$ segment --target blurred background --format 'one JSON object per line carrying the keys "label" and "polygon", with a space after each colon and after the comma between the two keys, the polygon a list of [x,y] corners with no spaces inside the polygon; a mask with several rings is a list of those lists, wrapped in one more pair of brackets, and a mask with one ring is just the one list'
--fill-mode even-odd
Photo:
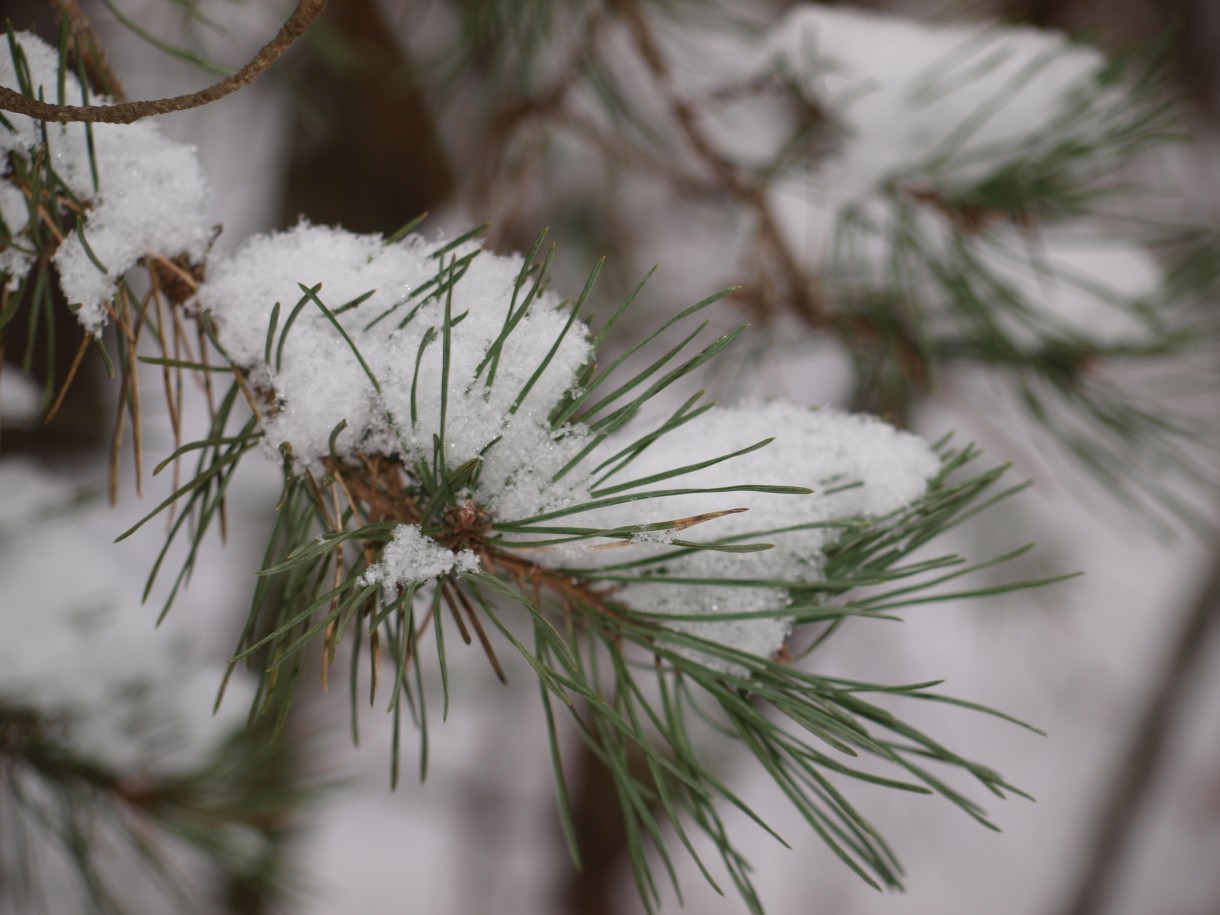
{"label": "blurred background", "polygon": [[[933,366],[898,343],[852,332],[862,311],[835,281],[782,195],[744,166],[786,146],[814,174],[847,143],[811,94],[760,84],[756,41],[793,11],[783,1],[730,9],[687,0],[653,3],[444,0],[333,0],[323,18],[270,74],[220,103],[160,119],[165,132],[196,145],[213,189],[217,257],[256,233],[306,220],[389,234],[421,212],[428,236],[486,222],[489,248],[524,251],[544,225],[560,246],[556,284],[577,292],[596,257],[607,255],[602,301],[624,295],[654,263],[661,265],[636,319],[648,326],[728,284],[743,284],[713,318],[725,328],[750,321],[750,338],[702,381],[722,402],[759,396],[872,410],[933,440],[950,429],[1036,485],[961,531],[962,544],[997,553],[1031,540],[1041,545],[1016,573],[1033,577],[1083,569],[1085,576],[1035,592],[910,609],[904,623],[849,626],[816,659],[828,671],[898,683],[944,679],[946,691],[1034,723],[1046,737],[949,706],[923,709],[923,726],[966,755],[989,763],[1038,800],[987,803],[1002,832],[993,834],[938,799],[860,790],[854,798],[897,851],[908,873],[905,893],[878,894],[826,851],[764,774],[727,750],[719,762],[724,779],[791,843],[784,849],[741,816],[725,813],[752,861],[769,912],[838,915],[1220,915],[1220,656],[1216,489],[1192,483],[1182,466],[1220,472],[1208,437],[1220,429],[1215,347],[1191,347],[1104,367],[1153,410],[1179,410],[1200,437],[1184,436],[1172,458],[1120,438],[1103,446],[1114,467],[1137,466],[1172,498],[1121,497],[1123,484],[1077,458],[995,378],[993,354]],[[543,722],[528,668],[512,669],[504,690],[475,651],[452,655],[453,714],[435,729],[429,780],[388,789],[389,721],[377,706],[360,712],[361,745],[352,746],[346,688],[310,691],[289,726],[298,768],[329,787],[283,830],[286,899],[228,893],[215,912],[626,915],[641,911],[606,770],[573,739],[569,778],[586,869],[573,871],[558,826]],[[70,601],[104,603],[152,628],[158,603],[138,604],[155,537],[97,550],[169,492],[150,482],[141,501],[124,478],[117,507],[102,505],[114,394],[98,366],[88,367],[52,426],[39,425],[39,390],[49,362],[70,363],[80,340],[65,339],[21,366],[20,327],[6,340],[0,477],[8,503],[35,467],[48,498],[69,506],[23,535],[30,549],[61,554],[73,575],[10,560],[0,567],[3,602],[28,608]],[[1108,52],[1158,56],[1180,136],[1125,159],[1107,180],[1138,189],[1115,204],[1126,221],[1197,227],[1203,240],[1220,224],[1220,7],[1209,0],[938,3],[860,3],[936,26],[994,19],[1083,34]],[[236,0],[107,0],[83,5],[128,96],[139,100],[195,90],[247,61],[281,24],[290,5]],[[221,669],[236,636],[278,491],[278,467],[269,463],[234,480],[229,543],[209,554],[165,624]],[[688,860],[675,855],[687,912],[744,912],[736,896],[718,897]],[[59,30],[50,4],[8,0],[5,17],[54,41]],[[69,880],[64,863],[45,870],[50,911],[83,911]],[[1141,282],[1130,235],[1121,235],[1114,284]],[[145,447],[158,461],[173,448],[148,403]],[[1195,287],[1190,307],[1215,322],[1212,288]],[[1182,248],[1164,244],[1143,257],[1165,266]],[[610,350],[638,337],[638,327],[619,327]],[[211,692],[199,689],[198,716],[211,716]],[[229,697],[231,723],[244,713],[241,696]],[[995,217],[1018,226],[1023,204]],[[124,911],[164,911],[155,898]],[[878,55],[904,53],[878,37]]]}

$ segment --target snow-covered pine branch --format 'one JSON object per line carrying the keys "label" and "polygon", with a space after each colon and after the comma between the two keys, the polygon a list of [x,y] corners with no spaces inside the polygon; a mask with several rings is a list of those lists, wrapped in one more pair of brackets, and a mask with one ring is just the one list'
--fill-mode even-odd
{"label": "snow-covered pine branch", "polygon": [[[1152,51],[1108,58],[1096,48],[1056,33],[985,21],[934,25],[845,6],[796,4],[776,21],[743,9],[720,16],[626,4],[618,14],[580,16],[549,5],[550,27],[569,35],[558,73],[518,57],[518,47],[489,48],[497,78],[480,87],[501,106],[487,143],[471,145],[496,171],[478,205],[512,227],[554,211],[557,197],[577,225],[632,224],[626,252],[644,266],[657,244],[674,244],[701,273],[744,286],[738,298],[789,350],[790,372],[812,372],[810,352],[840,352],[850,359],[854,407],[907,423],[921,402],[941,396],[980,428],[997,413],[1032,427],[1030,452],[1058,467],[1059,457],[1148,525],[1200,520],[1190,494],[1216,487],[1214,418],[1197,405],[1215,380],[1198,362],[1217,341],[1217,324],[1200,305],[1214,288],[1215,246],[1196,228],[1156,221],[1175,190],[1149,187],[1142,168],[1180,135],[1179,116]],[[1178,269],[1181,256],[1211,269]],[[1182,484],[1165,486],[1166,466]]]}
{"label": "snow-covered pine branch", "polygon": [[[890,618],[905,607],[949,597],[940,586],[974,568],[934,551],[939,535],[993,497],[1000,470],[973,471],[974,449],[930,444],[872,418],[769,401],[714,406],[686,387],[741,331],[706,340],[686,326],[717,305],[719,293],[685,309],[621,358],[598,363],[609,327],[649,290],[642,284],[603,322],[592,322],[600,263],[574,301],[552,292],[541,237],[526,257],[491,255],[471,233],[449,241],[405,232],[390,238],[310,225],[248,239],[231,257],[209,257],[205,185],[191,148],[164,139],[154,125],[45,126],[11,113],[0,123],[2,324],[41,310],[51,316],[56,285],[103,356],[103,327],[115,325],[123,401],[139,437],[138,359],[163,367],[178,462],[196,469],[145,521],[172,507],[178,512],[165,539],[190,541],[173,593],[190,573],[202,538],[219,524],[233,472],[258,450],[284,470],[273,530],[229,673],[246,661],[259,671],[254,707],[282,724],[317,647],[324,679],[341,645],[381,675],[391,713],[410,712],[421,730],[421,769],[427,766],[428,695],[440,680],[442,717],[450,712],[448,651],[476,640],[502,678],[497,651],[518,651],[541,684],[566,831],[572,831],[552,703],[569,706],[577,733],[610,767],[629,828],[664,848],[667,827],[685,844],[692,824],[712,838],[737,889],[756,911],[757,893],[716,812],[724,801],[753,814],[700,757],[698,731],[707,725],[731,735],[773,777],[819,836],[865,881],[898,886],[902,874],[892,853],[836,786],[848,778],[942,796],[985,823],[982,808],[922,766],[929,756],[1001,795],[1013,789],[996,772],[963,759],[898,716],[892,700],[933,698],[928,686],[861,683],[823,675],[803,660],[850,618]],[[1099,285],[1113,260],[1018,264],[1029,217],[1080,216],[1085,200],[1062,194],[1111,167],[1115,146],[1097,142],[1094,159],[1076,152],[1111,129],[1123,155],[1153,136],[1123,118],[1125,95],[1104,83],[1101,57],[1027,32],[933,31],[803,7],[769,37],[752,85],[777,75],[805,107],[834,122],[834,150],[810,163],[771,148],[759,168],[713,146],[638,9],[627,24],[686,139],[740,205],[751,207],[795,293],[825,279],[820,328],[846,327],[871,355],[891,324],[904,324],[896,365],[912,353],[934,367],[960,342],[1041,361],[1050,340],[1093,351],[1160,349],[1162,326],[1143,306],[1156,287],[1156,265],[1133,244],[1115,255],[1141,272],[1141,301],[1116,305],[1134,321],[1134,337],[1100,340],[1086,307],[1115,305]],[[0,84],[68,103],[91,101],[54,49],[18,34],[0,59]],[[205,377],[213,397],[210,427],[185,443],[170,379]],[[987,105],[996,87],[1046,76],[1050,77],[998,122]],[[658,897],[643,851],[632,858],[646,904]],[[1048,274],[1065,279],[1060,295],[1031,301],[1032,290]],[[893,43],[910,53],[878,62],[877,47]],[[889,288],[897,250],[904,286]],[[955,56],[971,77],[937,64]],[[680,334],[671,350],[642,346]],[[646,776],[620,761],[642,757]],[[939,295],[964,288],[969,303]],[[812,180],[819,197],[796,199]],[[152,340],[160,356],[136,356]]]}
{"label": "snow-covered pine branch", "polygon": [[[394,666],[390,711],[406,706],[426,729],[423,637],[433,628],[446,715],[449,707],[447,652],[455,630],[468,642],[473,630],[499,676],[496,633],[525,657],[547,691],[587,721],[580,730],[601,752],[618,754],[628,743],[657,760],[684,753],[684,722],[667,717],[659,695],[633,682],[632,667],[651,656],[664,691],[685,681],[759,759],[812,753],[840,775],[854,771],[821,755],[798,731],[780,730],[741,696],[752,695],[829,743],[900,759],[910,750],[882,735],[889,719],[845,687],[792,665],[814,631],[852,617],[883,616],[917,594],[964,571],[954,556],[903,564],[909,554],[955,520],[999,478],[995,472],[959,479],[952,473],[974,455],[928,445],[873,418],[771,402],[718,407],[691,396],[675,410],[658,401],[738,336],[737,330],[698,347],[699,327],[657,359],[617,359],[599,368],[595,344],[604,334],[581,323],[599,268],[576,301],[563,302],[548,289],[547,258],[503,257],[482,251],[474,240],[426,243],[419,235],[391,240],[302,224],[286,232],[254,238],[211,269],[193,304],[238,376],[225,403],[247,396],[258,416],[235,435],[214,434],[234,458],[257,445],[286,471],[277,527],[236,659],[263,657],[266,708],[284,713],[299,677],[302,652],[320,640],[328,665],[345,639],[358,666],[366,639],[374,672],[388,643]],[[864,878],[895,885],[899,878],[874,838],[858,832],[865,851],[827,839]],[[624,810],[652,832],[643,784],[628,778],[619,785]],[[688,777],[662,770],[652,774],[674,792],[677,809],[704,804]],[[850,805],[803,793],[812,810],[829,807],[864,830]],[[810,721],[804,703],[834,707],[837,723]],[[684,311],[677,329],[718,300],[716,294]],[[596,673],[602,653],[610,653],[615,688]],[[991,787],[1008,787],[983,769],[969,769]],[[643,294],[639,287],[609,318],[614,321]],[[921,734],[916,743],[950,762]],[[639,713],[619,706],[626,689]]]}

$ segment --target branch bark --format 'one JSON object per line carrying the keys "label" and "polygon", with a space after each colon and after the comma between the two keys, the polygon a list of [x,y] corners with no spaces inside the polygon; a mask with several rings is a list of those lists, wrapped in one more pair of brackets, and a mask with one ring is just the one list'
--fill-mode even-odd
{"label": "branch bark", "polygon": [[0,87],[0,109],[28,116],[38,120],[59,123],[79,122],[128,124],[147,117],[195,108],[214,102],[252,82],[299,39],[325,8],[327,0],[299,0],[297,7],[272,40],[261,49],[257,56],[237,73],[200,91],[175,97],[97,106],[72,106],[51,104],[29,97],[9,88]]}

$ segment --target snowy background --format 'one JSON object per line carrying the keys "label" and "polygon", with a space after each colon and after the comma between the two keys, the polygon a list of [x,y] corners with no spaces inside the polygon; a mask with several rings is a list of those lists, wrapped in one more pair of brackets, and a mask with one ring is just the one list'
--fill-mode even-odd
{"label": "snowy background", "polygon": [[[947,691],[1004,710],[1047,731],[1045,738],[960,710],[929,708],[926,726],[964,754],[990,762],[1037,799],[988,805],[1003,833],[989,833],[939,799],[860,792],[855,797],[898,852],[909,874],[906,893],[879,895],[861,884],[824,849],[761,772],[728,755],[722,762],[729,781],[794,847],[785,850],[761,834],[748,846],[769,911],[846,915],[1059,913],[1091,845],[1093,824],[1138,715],[1167,655],[1183,608],[1193,600],[1215,556],[1199,538],[1157,539],[1081,482],[1078,473],[1039,445],[1036,434],[963,376],[919,409],[915,428],[931,440],[949,428],[1015,464],[1037,487],[962,536],[1003,549],[1035,538],[1041,545],[1031,575],[1085,569],[1086,576],[1041,592],[985,602],[912,608],[905,623],[850,626],[821,661],[850,675],[899,682],[945,679]],[[308,889],[293,911],[510,915],[562,911],[564,887],[572,878],[555,816],[544,729],[528,669],[507,671],[516,689],[501,689],[477,651],[453,655],[453,714],[436,729],[428,783],[406,779],[392,795],[388,785],[389,731],[377,708],[363,712],[361,747],[350,746],[346,696],[312,694],[297,715],[317,770],[345,782],[311,815],[294,854]],[[7,627],[0,655],[7,679],[23,670],[60,670],[55,693],[89,695],[90,667],[52,652],[74,650],[54,629],[64,619],[88,638],[90,615],[122,615],[125,642],[91,647],[156,666],[191,661],[198,669],[174,699],[193,721],[219,727],[245,712],[240,694],[228,697],[221,721],[211,720],[209,678],[228,657],[261,546],[260,531],[278,495],[278,467],[250,462],[232,490],[231,543],[212,552],[160,631],[152,630],[158,601],[138,602],[154,532],[113,547],[108,542],[160,500],[155,485],[138,502],[127,479],[117,509],[98,499],[44,516],[71,492],[100,494],[105,486],[100,459],[50,465],[13,458],[1,460],[0,584],[7,613],[38,607],[37,626]],[[1104,911],[1116,915],[1216,915],[1220,901],[1220,646],[1212,644],[1173,725],[1171,748]],[[230,251],[251,233],[278,224],[284,157],[291,143],[289,89],[270,77],[215,106],[161,119],[165,132],[196,145],[213,193],[212,220],[225,226],[216,250]],[[758,332],[774,348],[766,359],[713,381],[723,393],[786,397],[803,405],[835,402],[847,386],[843,358],[784,330]],[[723,232],[692,229],[653,203],[639,256],[663,265],[651,301],[688,304],[730,281],[716,265]],[[1220,147],[1204,123],[1194,141],[1151,156],[1140,179],[1183,191],[1166,206],[1179,218],[1213,224],[1220,216]],[[170,60],[98,13],[106,47],[132,98],[163,96],[200,86],[200,73]],[[280,21],[272,9],[208,3],[227,28],[207,50],[227,62],[243,62]],[[740,900],[715,897],[693,866],[680,865],[687,912],[740,913]],[[28,423],[32,394],[6,369],[3,388],[5,425]],[[146,27],[171,35],[178,22],[164,3],[132,1],[122,7]],[[389,10],[415,53],[422,53],[431,33],[407,11]],[[1140,284],[1145,265],[1135,255],[1103,269],[1116,286]],[[453,230],[486,217],[458,203],[428,223]],[[624,862],[617,892],[605,911],[633,912],[638,903]],[[440,119],[451,149],[471,128]],[[150,436],[145,447],[158,461],[170,444]],[[884,57],[884,33],[873,30],[864,37]],[[156,429],[158,406],[152,403],[145,428]],[[913,33],[892,35],[896,53]],[[741,837],[754,828],[727,817]],[[651,193],[624,186],[627,201]]]}

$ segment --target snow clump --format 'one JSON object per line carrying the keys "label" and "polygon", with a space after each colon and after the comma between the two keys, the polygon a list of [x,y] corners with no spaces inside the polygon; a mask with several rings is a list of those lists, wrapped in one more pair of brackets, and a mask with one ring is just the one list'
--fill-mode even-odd
{"label": "snow clump", "polygon": [[[198,296],[199,307],[211,311],[221,344],[258,386],[272,391],[278,410],[263,423],[268,443],[276,454],[286,445],[300,466],[318,468],[333,448],[338,458],[368,452],[399,457],[408,465],[432,459],[435,441],[440,441],[446,466],[453,468],[481,456],[485,496],[499,514],[528,514],[563,500],[564,486],[547,487],[535,472],[564,462],[576,446],[575,430],[553,433],[547,418],[553,406],[576,384],[577,374],[591,356],[591,346],[579,324],[556,344],[570,318],[555,295],[546,291],[527,304],[531,283],[517,284],[524,260],[491,254],[472,244],[441,257],[418,235],[390,245],[381,237],[302,223],[289,231],[251,238],[233,256],[214,265]],[[268,331],[277,302],[281,308],[269,363],[266,359]],[[431,294],[451,279],[451,256],[459,261],[451,296]],[[346,341],[326,314],[301,288],[316,288],[316,298],[343,328]],[[546,370],[532,377],[549,355]],[[499,342],[498,356],[489,352]]]}
{"label": "snow clump", "polygon": [[[81,232],[68,235],[59,245],[53,258],[63,293],[85,330],[97,336],[107,321],[106,305],[124,274],[148,253],[170,258],[185,254],[195,261],[203,257],[212,231],[207,220],[208,189],[194,146],[167,139],[149,119],[130,124],[44,124],[27,116],[5,112],[6,123],[0,123],[0,214],[10,239],[0,247],[0,280],[14,290],[34,262],[28,236],[29,204],[10,161],[16,155],[30,167],[45,135],[54,170],[81,208]],[[59,100],[59,53],[34,35],[25,32],[14,35],[34,96],[49,101]],[[63,105],[105,105],[113,102],[105,96],[86,97],[75,74],[63,73]],[[22,92],[15,61],[6,42],[0,52],[0,85]]]}
{"label": "snow clump", "polygon": [[[948,275],[982,276],[974,293],[992,304],[995,318],[1011,336],[1034,348],[1048,337],[1112,345],[1149,337],[1147,302],[1156,300],[1162,276],[1156,262],[1143,245],[1083,218],[1068,224],[1044,220],[1034,233],[999,214],[978,213],[979,224],[962,228],[951,206],[955,195],[994,183],[1002,194],[1015,180],[1009,171],[1030,162],[1055,162],[1053,176],[1086,183],[1105,168],[1109,140],[1137,104],[1108,78],[1108,62],[1097,49],[1077,43],[1058,33],[989,23],[931,25],[873,12],[803,3],[793,8],[766,38],[771,60],[763,66],[788,75],[801,94],[827,114],[835,127],[835,148],[811,167],[793,168],[772,184],[768,197],[786,238],[830,281],[839,276],[852,288],[892,289],[906,297],[937,282],[922,264],[936,264]],[[949,291],[929,287],[931,301],[943,301]],[[1079,153],[1101,144],[1097,154]]]}
{"label": "snow clump", "polygon": [[[685,539],[743,543],[774,543],[772,550],[746,553],[673,550],[656,577],[676,580],[650,583],[647,573],[625,585],[616,597],[639,611],[660,615],[671,628],[750,654],[769,658],[779,652],[792,628],[793,590],[822,581],[826,551],[853,521],[882,518],[907,506],[922,496],[941,464],[926,442],[870,416],[849,414],[830,409],[812,410],[781,402],[757,402],[712,410],[685,426],[682,434],[665,437],[630,465],[630,477],[636,479],[691,463],[693,442],[701,459],[731,453],[772,438],[763,448],[674,479],[674,486],[713,489],[763,483],[812,488],[813,494],[782,494],[752,491],[691,494],[633,504],[633,512],[648,512],[652,521],[743,508],[693,529],[702,535]],[[565,557],[562,564],[589,566],[601,562],[622,562],[659,547],[650,545]],[[595,520],[609,527],[628,521],[628,513],[609,508]],[[736,670],[732,662],[703,651],[699,659],[718,669]],[[689,579],[722,579],[726,584],[689,584]],[[759,614],[751,617],[718,621],[716,615]]]}
{"label": "snow clump", "polygon": [[844,147],[828,166],[824,190],[841,202],[868,194],[888,180],[919,171],[949,172],[957,183],[982,178],[1001,161],[1026,157],[1052,128],[1059,139],[1066,128],[1086,135],[1097,126],[1089,117],[1071,118],[1084,101],[1094,97],[1106,60],[1097,49],[1073,43],[1060,33],[988,23],[927,25],[891,15],[804,3],[795,7],[771,33],[769,41],[776,64],[795,79],[803,92],[830,111],[846,135]]}
{"label": "snow clump", "polygon": [[454,570],[471,572],[480,568],[477,556],[469,548],[454,553],[422,533],[418,525],[404,524],[396,527],[393,539],[384,547],[380,561],[369,567],[357,581],[361,587],[380,585],[388,592],[391,601],[395,599],[400,589],[437,578]]}
{"label": "snow clump", "polygon": [[[435,247],[415,235],[396,241],[303,223],[289,231],[252,238],[230,258],[214,265],[198,294],[198,307],[211,313],[221,345],[274,407],[263,418],[269,455],[291,454],[297,468],[320,472],[327,460],[384,454],[411,468],[432,463],[438,446],[448,469],[478,460],[478,476],[460,496],[498,523],[526,521],[545,530],[507,534],[532,563],[579,569],[595,578],[613,563],[674,553],[675,530],[645,530],[707,513],[739,509],[692,529],[696,539],[775,542],[765,552],[677,551],[657,578],[717,578],[725,585],[651,583],[643,571],[616,594],[636,610],[659,615],[676,629],[762,657],[776,655],[791,629],[790,590],[819,581],[826,550],[851,520],[882,517],[919,499],[940,462],[924,442],[874,419],[777,403],[714,409],[638,450],[633,446],[665,420],[662,414],[636,419],[601,440],[582,423],[551,423],[557,408],[578,392],[581,373],[593,356],[588,328],[550,291],[534,296],[523,258],[495,256],[472,243]],[[452,552],[412,524],[402,524],[360,583],[383,586],[388,593],[480,565],[472,551]],[[813,495],[738,491],[647,497],[666,489],[732,489],[761,484],[817,489]],[[536,547],[550,525],[621,532]],[[745,449],[771,437],[771,444],[666,480],[667,472]],[[759,614],[748,620],[685,619],[739,613]],[[605,477],[605,469],[635,449],[639,454]],[[617,493],[644,497],[608,505],[605,497]],[[731,662],[701,654],[705,662],[731,670]]]}

